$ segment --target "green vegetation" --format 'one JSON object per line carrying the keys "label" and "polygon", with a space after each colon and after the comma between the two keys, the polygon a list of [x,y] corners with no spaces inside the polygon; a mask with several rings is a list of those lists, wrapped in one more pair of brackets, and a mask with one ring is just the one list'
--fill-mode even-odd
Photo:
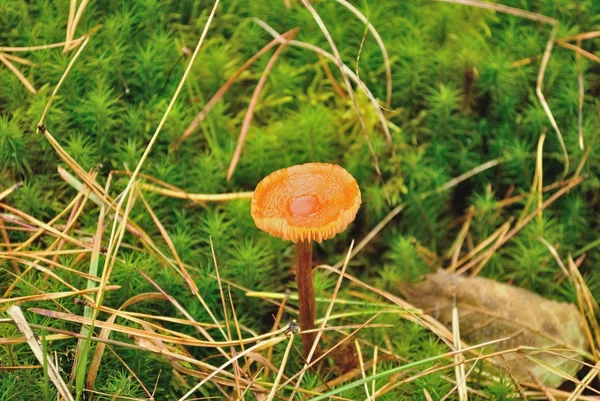
{"label": "green vegetation", "polygon": [[[298,28],[295,39],[333,54],[330,44],[307,8],[298,0],[221,1],[187,78],[135,182],[128,227],[116,256],[111,254],[114,208],[162,119],[190,61],[214,3],[204,0],[163,1],[151,0],[90,2],[82,11],[74,37],[91,36],[53,99],[52,93],[83,41],[63,53],[63,47],[17,52],[1,46],[26,47],[65,41],[71,1],[0,1],[0,53],[0,108],[0,189],[24,183],[1,200],[0,309],[0,400],[56,399],[56,389],[7,313],[8,299],[99,287],[88,275],[96,264],[98,277],[110,271],[107,288],[101,306],[139,314],[115,317],[119,327],[145,331],[150,338],[113,330],[92,388],[84,389],[90,367],[102,326],[95,325],[89,335],[78,323],[28,309],[33,307],[106,322],[114,311],[89,308],[98,292],[18,303],[38,336],[46,328],[42,347],[55,359],[63,378],[77,399],[116,399],[177,400],[219,366],[243,347],[186,346],[152,338],[152,333],[205,341],[204,330],[216,341],[253,337],[272,331],[281,300],[246,296],[246,290],[281,294],[294,289],[294,246],[255,229],[247,198],[213,203],[166,197],[167,183],[188,194],[220,194],[249,191],[269,172],[295,164],[320,161],[340,164],[357,179],[364,199],[355,223],[334,239],[314,247],[316,263],[333,265],[343,260],[352,240],[361,241],[389,212],[402,210],[351,259],[346,271],[363,283],[399,296],[398,285],[452,264],[454,254],[462,267],[486,277],[524,287],[548,298],[576,303],[583,292],[563,271],[547,244],[556,249],[563,262],[586,255],[579,268],[593,299],[600,299],[599,241],[600,142],[598,138],[600,36],[579,42],[568,37],[600,30],[600,2],[593,0],[505,0],[502,4],[532,13],[533,19],[470,6],[429,1],[353,1],[383,39],[391,67],[391,97],[388,103],[385,58],[371,31],[340,1],[313,2],[350,73],[357,74],[381,107],[377,111],[361,86],[352,81],[360,122],[337,63],[292,42],[280,52],[261,90],[238,164],[230,181],[226,177],[255,88],[278,44],[244,71],[186,139],[182,135],[211,98],[241,66],[273,39],[260,21],[282,33]],[[362,302],[335,306],[329,326],[352,326],[323,332],[323,349],[331,348],[388,305],[382,313],[302,379],[305,400],[332,390],[323,384],[352,370],[352,383],[362,378],[354,338],[359,340],[364,362],[372,362],[375,345],[379,354],[376,374],[424,360],[403,374],[377,379],[374,389],[410,378],[376,400],[414,400],[441,399],[454,388],[454,367],[419,375],[423,370],[454,362],[453,356],[426,361],[449,352],[449,346],[381,294],[345,279],[336,298]],[[191,397],[235,398],[246,389],[234,377],[270,391],[276,375],[268,368],[285,362],[284,382],[304,367],[298,336],[285,361],[286,338],[274,347],[270,364],[246,356],[198,389]],[[470,399],[503,400],[519,396],[508,373],[490,379],[487,363],[479,361],[469,378]],[[558,136],[535,90],[543,55],[555,27],[555,39],[540,87],[562,136]],[[325,269],[316,270],[316,297],[331,299],[339,275]],[[339,395],[352,400],[367,399],[363,385],[347,389]],[[41,221],[66,234],[62,244],[49,228],[22,246],[40,227]],[[90,195],[74,186],[93,176],[100,186]],[[286,327],[298,304],[291,298],[279,326]],[[101,220],[104,228],[99,256],[91,251]],[[242,394],[245,400],[267,396],[254,388]],[[47,133],[35,130],[49,101],[53,100],[43,121]],[[468,252],[492,236],[493,242],[471,256]],[[223,287],[223,299],[211,250],[211,240]],[[329,302],[318,302],[318,317],[324,317]],[[113,204],[97,195],[106,185]],[[287,400],[295,381],[278,392]],[[380,120],[381,112],[392,139],[389,144]],[[51,144],[52,136],[74,163]],[[67,333],[83,333],[77,358],[78,340]],[[24,75],[22,80],[6,64],[14,65]],[[36,89],[35,95],[24,85],[24,78]],[[199,329],[190,324],[191,319],[206,325]],[[470,171],[469,179],[451,181]],[[207,307],[193,293],[194,284]],[[537,14],[557,19],[554,25]],[[543,201],[543,213],[534,214]],[[485,265],[475,262],[483,254]]]}

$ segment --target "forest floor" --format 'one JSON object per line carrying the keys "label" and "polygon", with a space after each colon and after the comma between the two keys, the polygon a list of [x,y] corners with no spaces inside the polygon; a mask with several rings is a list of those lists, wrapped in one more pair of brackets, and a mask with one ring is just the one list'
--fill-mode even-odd
{"label": "forest floor", "polygon": [[[600,79],[600,2],[593,0],[509,0],[493,3],[478,0],[412,1],[204,0],[0,1],[0,400],[281,400],[290,399],[379,400],[597,400],[599,395],[600,329],[597,321],[600,292],[600,143],[598,139]],[[318,352],[303,349],[295,280],[296,246],[257,229],[249,208],[255,185],[275,170],[309,162],[339,164],[357,180],[363,201],[355,219],[344,232],[313,247]]]}

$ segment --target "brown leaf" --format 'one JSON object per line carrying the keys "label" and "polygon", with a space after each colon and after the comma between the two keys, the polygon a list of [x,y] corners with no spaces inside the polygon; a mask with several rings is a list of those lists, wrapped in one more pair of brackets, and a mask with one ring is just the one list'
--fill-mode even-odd
{"label": "brown leaf", "polygon": [[[584,332],[584,318],[574,305],[545,299],[527,290],[479,277],[470,278],[438,270],[437,272],[426,276],[423,282],[415,285],[402,283],[400,291],[410,303],[422,309],[448,327],[452,327],[452,304],[455,295],[459,316],[461,339],[470,344],[476,344],[503,337],[510,337],[509,340],[494,345],[485,352],[499,351],[525,346],[540,348],[557,348],[569,350],[556,352],[571,358],[582,359],[581,355],[590,347]],[[510,353],[505,356],[507,362],[518,381],[529,379],[528,368],[547,386],[557,388],[565,379],[517,353]],[[574,377],[581,367],[581,363],[555,354],[527,351],[531,355]]]}

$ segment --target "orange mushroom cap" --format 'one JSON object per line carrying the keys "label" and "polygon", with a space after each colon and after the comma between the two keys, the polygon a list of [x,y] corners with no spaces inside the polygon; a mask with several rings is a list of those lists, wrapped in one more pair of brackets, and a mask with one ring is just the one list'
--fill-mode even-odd
{"label": "orange mushroom cap", "polygon": [[343,231],[354,220],[361,203],[361,195],[356,180],[344,169],[337,165],[322,163],[307,163],[275,171],[263,179],[256,188],[251,203],[251,214],[258,228],[280,238],[294,242],[313,240],[319,242],[332,238],[338,233]]}

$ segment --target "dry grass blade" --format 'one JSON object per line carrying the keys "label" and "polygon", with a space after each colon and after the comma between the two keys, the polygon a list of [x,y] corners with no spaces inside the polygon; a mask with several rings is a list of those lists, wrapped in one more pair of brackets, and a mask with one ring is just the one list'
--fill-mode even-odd
{"label": "dry grass blade", "polygon": [[[463,362],[465,359],[461,353],[458,353],[453,357],[456,364],[455,368],[456,382],[458,393],[458,397],[460,401],[467,401],[468,397],[465,371]],[[457,310],[456,299],[454,299],[452,311],[452,323],[453,343],[456,350],[461,352],[461,343],[459,319],[458,308]]]}
{"label": "dry grass blade", "polygon": [[7,66],[15,75],[21,82],[26,88],[30,93],[36,94],[37,92],[36,90],[26,77],[21,73],[19,69],[12,64],[3,54],[4,53],[0,53],[0,62],[1,62]]}
{"label": "dry grass blade", "polygon": [[547,247],[550,252],[565,275],[566,277],[570,278],[571,276],[570,272],[568,270],[560,258],[560,257],[556,248],[548,242],[545,238],[539,236],[538,240]]}
{"label": "dry grass blade", "polygon": [[[118,226],[119,218],[115,219],[109,243],[108,250],[99,291],[98,290],[96,301],[96,306],[101,306],[103,298],[104,291],[116,259],[116,253],[119,248],[124,235],[125,227],[128,227],[128,217],[134,202],[136,192],[131,190],[137,175],[157,136],[184,83],[185,79],[188,74],[194,59],[197,55],[201,44],[216,10],[218,4],[217,0],[214,6],[206,26],[192,58],[176,91],[160,123],[135,170],[130,179],[122,197],[116,207],[117,216],[120,216],[122,203],[127,199],[125,210],[123,212],[123,218]],[[80,177],[86,177],[77,164],[56,142],[40,123],[39,127],[62,157],[70,161],[69,165],[76,167],[75,171],[79,173]],[[93,328],[98,312],[98,308],[96,308],[91,320]],[[84,1],[81,5],[78,11],[78,15],[82,12],[86,2]],[[103,191],[92,184],[91,188],[95,188],[97,192]],[[79,20],[76,15],[75,20]]]}
{"label": "dry grass blade", "polygon": [[[94,386],[106,345],[104,342],[99,342],[96,347],[88,372],[86,382],[86,388],[94,388]],[[130,305],[150,299],[155,299],[156,297],[163,299],[162,294],[148,294],[142,293],[131,298],[122,305],[119,309],[119,312]],[[110,336],[111,328],[103,328],[100,333],[99,338],[106,340]],[[113,323],[117,316],[116,312],[108,318],[106,322]]]}
{"label": "dry grass blade", "polygon": [[[30,46],[24,47],[20,47],[0,46],[0,52],[28,52],[56,48],[64,46],[66,42],[55,43],[46,45]],[[72,41],[72,47],[77,45],[85,39],[89,35],[84,35],[77,39]]]}
{"label": "dry grass blade", "polygon": [[[104,287],[112,271],[116,259],[116,255],[120,247],[124,235],[129,213],[133,205],[133,201],[135,193],[132,189],[137,180],[137,176],[154,145],[162,128],[182,89],[206,36],[219,4],[219,0],[216,0],[212,8],[199,40],[180,81],[158,125],[133,172],[121,197],[116,207],[117,216],[121,212],[123,204],[126,202],[126,207],[123,215],[124,219],[119,224],[118,219],[115,219],[111,232],[103,273],[103,278],[101,287]],[[97,305],[102,305],[102,290],[98,294]]]}
{"label": "dry grass blade", "polygon": [[180,259],[173,243],[167,231],[154,212],[142,194],[140,192],[140,198],[155,224],[173,256],[179,268],[178,273],[184,278],[192,293],[200,297],[201,302],[214,321],[216,322],[216,320],[202,298],[198,293],[198,288]]}
{"label": "dry grass blade", "polygon": [[[28,343],[25,337],[0,337],[0,345],[7,345],[9,346],[12,345]],[[63,334],[57,334],[53,335],[46,335],[46,341],[56,341],[73,338],[71,335]],[[32,328],[35,325],[31,325]]]}
{"label": "dry grass blade", "polygon": [[[354,330],[339,341],[335,345],[330,348],[324,353],[307,365],[301,370],[284,382],[282,386],[286,386],[299,376],[303,376],[307,370],[312,368],[322,361],[328,355],[347,341],[356,335],[360,331],[369,326],[371,321],[372,321],[381,315],[378,313],[373,316],[363,323],[357,326],[353,326]],[[296,386],[294,388],[294,392],[301,392],[303,388]],[[339,378],[343,381],[348,379],[346,375]],[[325,330],[315,329],[318,333]],[[370,327],[377,326],[378,325],[373,325]],[[324,386],[328,389],[327,385]]]}
{"label": "dry grass blade", "polygon": [[42,366],[38,365],[27,365],[23,366],[4,366],[0,367],[0,371],[11,371],[20,370],[35,369],[42,368]]}
{"label": "dry grass blade", "polygon": [[148,192],[156,193],[168,197],[188,200],[202,204],[209,202],[222,202],[240,199],[251,199],[254,193],[253,191],[242,192],[222,194],[200,194],[188,193],[182,190],[178,190],[163,188],[148,184],[141,183],[140,188]]}
{"label": "dry grass blade", "polygon": [[39,220],[34,217],[22,212],[19,210],[3,203],[0,203],[0,208],[4,209],[22,218],[33,225],[38,227],[47,232],[53,235],[77,246],[81,248],[90,248],[90,245],[82,242],[70,236],[66,235],[48,224],[43,222]]}
{"label": "dry grass blade", "polygon": [[556,399],[546,386],[543,385],[534,373],[529,370],[527,371],[534,382],[543,393],[549,401],[557,401]]}
{"label": "dry grass blade", "polygon": [[[97,292],[97,288],[88,289],[76,291],[68,291],[49,293],[45,293],[37,295],[21,296],[22,297],[8,298],[0,299],[0,304],[9,303],[18,304],[26,302],[39,301],[58,299],[80,295],[92,293]],[[107,291],[112,291],[119,290],[122,286],[115,285],[111,285],[106,288]]]}
{"label": "dry grass blade", "polygon": [[258,103],[259,97],[264,86],[267,78],[273,66],[282,52],[287,46],[292,38],[297,34],[298,30],[293,30],[288,37],[282,37],[283,40],[270,59],[259,80],[253,94],[244,119],[236,147],[229,166],[227,174],[227,181],[229,181],[232,177],[241,154],[246,136],[250,127],[251,122],[253,118],[254,111]]}
{"label": "dry grass blade", "polygon": [[536,92],[537,96],[540,101],[545,112],[550,121],[552,126],[558,137],[564,159],[564,175],[565,177],[569,169],[569,163],[567,150],[561,133],[542,91],[543,82],[547,65],[551,54],[558,26],[558,20],[543,15],[519,9],[513,7],[476,0],[437,0],[435,1],[459,4],[480,8],[489,9],[527,19],[552,25],[553,28],[547,43],[542,59],[536,82]]}
{"label": "dry grass blade", "polygon": [[133,377],[143,390],[148,396],[149,397],[149,401],[154,401],[152,395],[141,380],[139,378],[136,374],[118,354],[111,348],[113,347],[108,346],[108,347],[111,352],[127,370],[132,377]]}
{"label": "dry grass blade", "polygon": [[[218,370],[214,366],[180,353],[157,348],[148,340],[143,346],[114,340],[91,337],[90,339],[97,342],[136,350],[140,352],[151,352],[165,357],[169,359],[181,361],[197,366],[203,369],[213,371]],[[82,334],[54,328],[31,324],[30,327],[45,330],[51,332],[57,332],[61,334],[57,335],[48,335],[47,340],[57,340],[70,338],[87,339],[87,336],[83,336]],[[0,338],[0,344],[19,344],[27,342],[23,336],[16,338]],[[213,376],[214,382],[229,385],[233,385],[233,381]],[[231,377],[233,376],[230,372],[220,371],[224,376]],[[196,371],[185,370],[185,372],[197,376]],[[264,391],[264,389],[255,383],[255,387]]]}
{"label": "dry grass blade", "polygon": [[78,50],[70,61],[67,67],[63,73],[59,81],[53,91],[47,103],[40,119],[39,124],[43,124],[46,115],[60,87],[73,66],[78,57],[79,57],[89,41],[90,37],[91,36],[87,36],[82,44]]}
{"label": "dry grass blade", "polygon": [[282,336],[277,336],[277,337],[270,339],[265,340],[255,345],[240,353],[226,362],[187,392],[184,396],[179,399],[179,401],[183,401],[189,398],[190,395],[192,394],[203,385],[234,362],[235,361],[251,352],[257,351],[266,347],[275,345],[282,341],[288,337]]}
{"label": "dry grass blade", "polygon": [[[315,393],[321,393],[331,388],[336,387],[353,379],[361,375],[361,368],[355,368],[351,370],[330,380],[322,385],[314,388],[312,391]],[[376,364],[374,359],[365,363],[365,369],[374,368],[376,373]],[[396,360],[398,359],[391,355],[385,355],[380,359],[387,360]],[[376,379],[372,382],[375,383]]]}
{"label": "dry grass blade", "polygon": [[[382,183],[384,183],[383,177],[379,165],[378,158],[372,145],[366,125],[359,108],[351,83],[340,54],[333,40],[321,18],[312,5],[308,0],[301,0],[304,5],[312,15],[328,42],[332,50],[337,64],[341,72],[356,114],[359,121],[362,132],[369,149],[375,168],[377,174]],[[391,201],[384,184],[382,188],[383,188],[389,205]]]}
{"label": "dry grass blade", "polygon": [[600,372],[600,362],[597,362],[593,369],[590,370],[569,396],[566,401],[573,401],[577,400],[584,390],[586,386],[587,386],[597,377]]}
{"label": "dry grass blade", "polygon": [[[279,305],[278,310],[273,323],[272,331],[275,331],[281,322],[288,298],[289,297],[284,297]],[[267,350],[267,360],[271,363],[273,352],[273,348],[269,347]],[[267,367],[264,372],[264,379],[268,378],[270,372]]]}
{"label": "dry grass blade", "polygon": [[36,66],[36,64],[24,58],[19,57],[8,53],[1,53],[5,58],[11,61],[13,61],[17,63],[29,66]]}
{"label": "dry grass blade", "polygon": [[437,0],[435,1],[444,2],[465,5],[480,8],[488,9],[507,14],[512,15],[530,20],[544,23],[554,25],[558,23],[557,20],[540,14],[531,12],[508,6],[477,0]]}
{"label": "dry grass blade", "polygon": [[569,162],[568,153],[561,133],[559,128],[542,91],[543,84],[546,68],[550,58],[556,34],[558,28],[558,24],[555,24],[552,30],[545,49],[538,74],[536,84],[536,94],[541,103],[544,110],[549,119],[554,130],[559,140],[564,159],[564,169],[563,176],[567,175],[569,168]]}
{"label": "dry grass blade", "polygon": [[276,377],[271,390],[268,396],[266,401],[272,401],[274,398],[278,389],[279,384],[283,375],[285,368],[294,339],[294,335],[292,331],[289,337],[289,341],[283,356],[279,371]]}
{"label": "dry grass blade", "polygon": [[583,56],[597,63],[600,63],[600,57],[596,56],[596,55],[583,49],[579,46],[576,46],[566,42],[562,41],[556,41],[557,45],[571,50],[575,52],[578,56]]}
{"label": "dry grass blade", "polygon": [[425,198],[430,196],[436,194],[442,193],[454,187],[467,179],[472,177],[482,172],[494,167],[498,165],[504,161],[503,159],[493,159],[478,166],[450,180],[443,185],[439,187],[432,191],[421,194],[421,198]]}
{"label": "dry grass blade", "polygon": [[[8,250],[16,246],[18,246],[11,243],[8,234],[7,230],[5,227],[4,219],[0,218],[0,232],[2,239],[4,243],[4,247]],[[11,263],[13,271],[16,275],[20,275],[21,273],[18,263],[14,260],[11,260]],[[3,199],[1,198],[2,194],[0,194],[0,199]]]}
{"label": "dry grass blade", "polygon": [[[537,204],[539,209],[543,201],[543,148],[546,136],[546,132],[545,128],[539,138],[537,147],[536,158],[536,166],[532,188],[532,194],[537,195]],[[541,223],[543,220],[543,211],[538,216],[538,221]],[[522,215],[519,220],[524,217],[524,213],[528,210],[525,208]]]}
{"label": "dry grass blade", "polygon": [[2,200],[11,194],[16,190],[22,187],[23,186],[23,182],[20,182],[13,185],[0,193],[0,201]]}
{"label": "dry grass blade", "polygon": [[[97,184],[93,177],[79,168],[77,164],[70,165],[87,184],[83,184],[61,167],[57,168],[58,172],[62,179],[74,188],[79,191],[86,187],[90,187],[92,191],[89,196],[90,200],[99,206],[105,205],[115,211],[116,206],[113,200],[107,195],[105,190]],[[139,239],[151,248],[155,247],[152,240],[139,226],[129,219],[126,219],[127,223],[127,229],[131,234]],[[61,154],[65,151],[59,146],[52,136],[46,136],[52,140],[53,146],[56,145],[55,149]],[[124,214],[122,210],[120,210],[116,219],[121,221]],[[70,159],[62,159],[69,163]],[[44,133],[48,134],[47,129]]]}
{"label": "dry grass blade", "polygon": [[[489,251],[484,253],[482,258],[477,266],[471,271],[470,277],[474,277],[478,275],[484,267],[494,254],[494,253]],[[510,228],[510,222],[507,222],[496,231],[498,234],[496,241],[495,239],[495,244],[501,243],[504,239]],[[461,272],[465,270],[461,270]]]}
{"label": "dry grass blade", "polygon": [[54,311],[38,308],[31,308],[30,311],[37,314],[62,320],[85,325],[92,325],[93,321],[95,326],[102,328],[106,327],[118,332],[143,338],[156,339],[165,342],[193,346],[212,348],[217,348],[227,346],[237,346],[241,341],[245,344],[253,343],[282,332],[286,329],[281,329],[277,331],[257,336],[234,341],[208,341],[198,340],[190,336],[183,336],[178,332],[178,336],[174,336],[159,334],[149,334],[144,330],[112,323],[95,319],[94,320],[73,314]]}
{"label": "dry grass blade", "polygon": [[[377,372],[378,354],[378,346],[375,346],[374,349],[373,359],[372,374],[374,376],[376,376]],[[373,394],[372,399],[372,401],[376,401],[376,395],[375,397],[376,387],[376,380],[373,380],[372,383],[371,393]]]}
{"label": "dry grass blade", "polygon": [[451,263],[447,270],[452,271],[456,270],[459,256],[465,239],[467,237],[473,217],[473,210],[468,210],[467,217],[460,230],[455,241],[451,247],[447,250],[446,258],[451,257]]}
{"label": "dry grass blade", "polygon": [[43,353],[42,346],[28,324],[21,310],[18,306],[14,305],[8,308],[7,312],[14,321],[18,328],[24,336],[29,346],[37,359],[42,366],[46,365],[48,373],[50,379],[56,387],[61,397],[68,401],[74,401],[73,397],[69,391],[68,387],[61,377],[56,366],[48,356],[44,356]]}
{"label": "dry grass blade", "polygon": [[[396,207],[390,212],[368,233],[358,244],[355,249],[353,249],[350,259],[356,256],[380,231],[392,220],[405,208],[405,204],[401,204]],[[339,269],[345,261],[340,261],[333,266],[335,269]]]}
{"label": "dry grass blade", "polygon": [[591,31],[593,32],[588,32],[574,35],[564,38],[560,39],[561,42],[577,41],[582,40],[592,39],[595,38],[600,37],[600,31]]}
{"label": "dry grass blade", "polygon": [[[452,357],[461,351],[451,351],[444,354],[439,355],[423,359],[419,361],[413,362],[378,373],[377,376],[371,376],[332,390],[327,393],[313,398],[313,401],[320,401],[342,392],[348,389],[360,386],[365,381],[371,381],[380,378],[386,378],[394,374],[404,372],[421,365]],[[446,365],[436,365],[409,378],[401,381],[397,383],[389,382],[377,391],[368,401],[372,401],[373,397],[385,394],[394,388],[432,373],[452,368],[457,364],[451,363]],[[467,363],[476,362],[483,359],[487,359],[511,352],[516,352],[517,348],[482,356],[478,355],[477,357],[466,360],[460,363]],[[484,343],[464,348],[462,351],[466,352],[473,352],[474,350],[483,348],[487,346],[505,341],[506,337]]]}
{"label": "dry grass blade", "polygon": [[596,316],[596,312],[599,310],[598,305],[571,256],[569,254],[568,263],[571,274],[570,276],[576,289],[576,293],[580,311],[583,313],[586,318],[586,328],[591,338],[592,350],[597,361],[598,358],[600,339],[600,328]]}
{"label": "dry grass blade", "polygon": [[[244,63],[226,82],[213,96],[206,104],[199,114],[194,119],[177,142],[172,148],[176,149],[197,129],[201,121],[205,119],[207,115],[221,98],[224,96],[233,84],[239,77],[246,70],[263,55],[280,42],[280,37],[277,37],[270,42]],[[297,28],[284,33],[280,36],[286,39],[291,38],[292,33],[297,32]]]}
{"label": "dry grass blade", "polygon": [[[222,306],[223,310],[223,314],[227,331],[227,335],[221,330],[221,331],[228,341],[232,341],[232,337],[230,328],[230,324],[227,309],[227,305],[224,294],[221,281],[217,260],[212,239],[212,237],[209,237],[209,241],[211,250],[211,253],[215,269],[215,272],[217,279]],[[238,362],[239,361],[235,360],[233,366],[236,373],[235,378],[236,383],[235,392],[237,398],[240,399],[240,393],[239,376],[241,373]],[[230,348],[231,355],[235,356],[235,350],[232,345]],[[238,331],[239,333],[239,326]]]}
{"label": "dry grass blade", "polygon": [[[416,313],[420,313],[420,310],[402,299],[388,292],[372,286],[347,273],[342,275],[353,283],[386,299],[406,312],[408,316],[411,316],[418,320]],[[320,265],[315,268],[320,268],[339,275],[342,274],[339,269],[332,266],[324,265]],[[451,333],[444,328],[444,326],[438,323],[440,328],[442,328],[448,334],[447,339],[452,337]],[[452,344],[448,344],[452,349]]]}
{"label": "dry grass blade", "polygon": [[539,57],[541,56],[537,55],[535,56],[529,57],[512,62],[511,65],[516,68],[519,67],[523,66],[528,65],[541,58]]}
{"label": "dry grass blade", "polygon": [[582,182],[582,179],[577,179],[569,182],[569,184],[558,191],[542,203],[541,207],[536,208],[535,210],[524,218],[500,240],[495,243],[489,250],[473,259],[461,268],[461,271],[466,271],[475,266],[485,258],[489,256],[488,253],[492,253],[494,252],[511,239],[535,217],[546,208],[568,192],[574,187],[578,185]]}
{"label": "dry grass blade", "polygon": [[504,356],[500,355],[499,359],[503,362],[504,366],[516,388],[519,393],[520,396],[523,401],[528,401],[527,397],[524,392],[518,381],[514,375],[511,369]]}
{"label": "dry grass blade", "polygon": [[[135,269],[151,284],[178,310],[191,322],[194,323],[194,327],[210,342],[215,343],[214,339],[210,335],[201,325],[198,325],[194,318],[182,307],[180,303],[167,293],[146,274],[142,271],[138,269]],[[224,357],[229,358],[229,355],[219,346],[217,346],[217,349]],[[217,327],[221,327],[220,326],[217,322]],[[226,346],[231,344],[227,342]],[[241,338],[238,343],[242,341]]]}
{"label": "dry grass blade", "polygon": [[346,0],[335,0],[349,10],[361,20],[374,37],[381,51],[383,58],[386,75],[386,108],[391,108],[392,84],[392,79],[391,66],[388,53],[385,45],[381,37],[376,29],[360,11]]}
{"label": "dry grass blade", "polygon": [[65,44],[63,49],[63,53],[66,53],[69,49],[72,38],[71,33],[77,7],[77,0],[70,0],[69,13],[67,23],[66,35]]}
{"label": "dry grass blade", "polygon": [[[450,189],[473,176],[496,166],[502,162],[502,159],[494,159],[472,169],[449,181],[440,187],[432,191],[426,192],[420,195],[420,199],[424,199],[435,194],[444,192]],[[351,258],[355,257],[383,228],[405,208],[406,204],[400,204],[387,214],[357,245],[353,251]],[[339,269],[342,265],[343,261],[340,261],[333,266],[334,269]]]}
{"label": "dry grass blade", "polygon": [[520,355],[522,355],[539,366],[556,375],[561,377],[566,380],[581,386],[585,389],[589,390],[597,395],[600,395],[600,391],[594,388],[579,380],[575,377],[553,366],[538,358],[528,354],[527,352],[519,352]]}
{"label": "dry grass blade", "polygon": [[[334,91],[340,99],[345,99],[347,96],[345,90],[341,88],[341,87],[337,81],[328,65],[328,61],[321,56],[321,54],[317,53],[317,56],[321,62],[324,71],[326,76],[330,83]],[[361,85],[361,89],[365,90],[365,88]],[[358,77],[359,76],[355,74]]]}
{"label": "dry grass blade", "polygon": [[[577,73],[578,77],[578,124],[579,146],[582,151],[584,148],[583,125],[583,111],[584,95],[585,91],[583,74],[581,62],[581,55],[576,52]],[[581,48],[581,39],[577,39],[577,46]]]}
{"label": "dry grass blade", "polygon": [[[377,115],[389,146],[390,144],[391,135],[390,133],[387,120],[383,114],[379,104],[375,100],[374,96],[369,90],[364,83],[361,84],[360,78],[346,65],[342,63],[344,71],[351,80],[360,88],[370,101],[374,111]],[[323,57],[331,61],[337,65],[338,61],[335,56],[331,54],[319,47],[309,43],[295,40],[291,40],[290,45],[310,50]],[[279,38],[280,34],[265,22],[259,19],[255,18],[253,20],[269,33],[272,37]],[[281,43],[283,39],[279,39]]]}
{"label": "dry grass blade", "polygon": [[[76,29],[78,25],[88,4],[89,0],[82,0],[70,24],[69,23],[69,28],[67,32],[67,40],[65,44],[65,48],[63,51],[64,53],[74,47],[70,42],[72,42]],[[73,7],[73,4],[69,5]]]}
{"label": "dry grass blade", "polygon": [[[359,360],[359,366],[363,380],[364,379],[366,378],[366,374],[365,365],[363,360],[362,351],[359,343],[357,339],[356,340],[355,338],[354,343]],[[365,393],[368,400],[370,397],[369,388],[368,383],[364,382]]]}

